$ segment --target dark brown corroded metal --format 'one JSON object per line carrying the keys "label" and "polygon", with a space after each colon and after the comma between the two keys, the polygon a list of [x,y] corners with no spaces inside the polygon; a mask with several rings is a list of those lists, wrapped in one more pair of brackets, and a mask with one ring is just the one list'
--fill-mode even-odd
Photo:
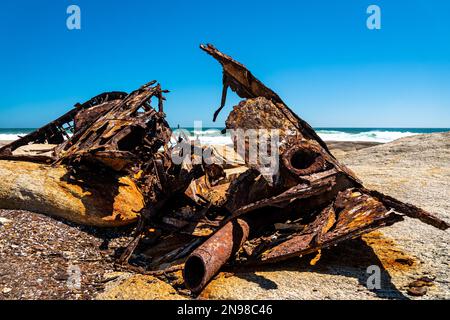
{"label": "dark brown corroded metal", "polygon": [[11,143],[0,148],[0,154],[10,154],[18,148],[25,145],[38,143],[59,144],[63,143],[65,140],[69,139],[69,132],[71,135],[74,131],[74,120],[78,113],[82,111],[106,102],[110,101],[123,99],[127,94],[123,92],[108,92],[99,95],[82,104],[76,104],[74,108],[57,119],[29,134]]}
{"label": "dark brown corroded metal", "polygon": [[[228,87],[238,94],[241,98],[250,99],[261,97],[271,101],[280,108],[280,112],[284,114],[284,118],[291,122],[291,126],[301,129],[307,137],[317,141],[325,150],[328,150],[326,143],[322,140],[308,123],[298,117],[282,100],[274,91],[267,87],[252,74],[245,66],[218,50],[211,44],[201,45],[201,49],[208,53],[218,61],[223,66],[223,80],[224,88],[223,92],[225,92]],[[215,113],[214,120],[216,120],[217,116],[222,108],[225,106],[226,96],[223,96],[221,106]]]}
{"label": "dark brown corroded metal", "polygon": [[192,292],[197,293],[201,292],[204,287],[217,273],[227,261],[235,255],[248,238],[250,232],[248,223],[242,219],[236,219],[226,224],[214,234],[202,245],[193,252],[186,261],[183,274],[186,285]]}
{"label": "dark brown corroded metal", "polygon": [[[280,168],[271,181],[262,178],[260,163],[249,162],[249,154],[252,150],[248,141],[236,135],[232,136],[235,144],[236,151],[243,151],[237,143],[245,143],[244,153],[240,155],[251,169],[234,181],[228,190],[227,201],[224,206],[230,214],[223,222],[227,226],[239,219],[245,219],[250,215],[267,229],[274,220],[274,215],[269,218],[268,213],[278,209],[279,222],[283,222],[287,216],[302,221],[304,228],[288,237],[281,237],[275,232],[270,240],[261,241],[258,237],[248,240],[250,244],[255,244],[245,261],[249,263],[269,263],[307,254],[329,247],[345,240],[357,237],[372,230],[401,221],[402,217],[395,210],[444,230],[450,227],[447,223],[420,209],[374,191],[366,190],[353,172],[338,161],[329,151],[326,144],[307,123],[296,115],[281,99],[278,95],[253,76],[243,65],[217,50],[211,45],[202,45],[201,48],[216,59],[223,67],[223,91],[220,108],[214,113],[214,120],[225,105],[227,89],[230,88],[242,98],[246,99],[233,109],[226,121],[226,128],[235,131],[253,129],[265,129],[264,138],[270,139],[271,130],[276,129],[279,136],[279,147],[278,152]],[[187,259],[199,269],[218,272],[217,262],[224,264],[226,260],[214,260],[214,264],[208,264],[209,259],[199,259],[198,254]],[[208,275],[194,280],[196,293],[206,284],[205,280],[213,276]],[[209,257],[214,255],[215,246],[205,245],[200,256]],[[186,283],[191,280],[185,273]],[[235,245],[244,245],[238,241]]]}
{"label": "dark brown corroded metal", "polygon": [[[78,132],[68,142],[60,152],[59,157],[59,163],[68,163],[84,161],[94,161],[102,163],[119,172],[135,163],[148,160],[163,146],[170,140],[171,130],[165,119],[165,115],[163,111],[163,93],[168,92],[161,89],[160,85],[153,81],[130,94],[121,101],[115,104],[106,113],[95,112],[85,118],[91,119],[100,114],[93,124]],[[150,104],[150,100],[154,97],[158,99],[158,112]],[[146,154],[150,154],[150,158],[145,158]]]}
{"label": "dark brown corroded metal", "polygon": [[[236,132],[251,130],[277,130],[279,137],[279,147],[280,163],[286,170],[280,170],[279,174],[282,176],[286,173],[290,172],[292,177],[297,181],[304,176],[328,170],[334,168],[341,172],[356,185],[360,185],[361,181],[357,177],[351,170],[334,158],[322,140],[317,140],[314,138],[313,129],[303,124],[302,120],[293,123],[291,119],[301,119],[296,115],[282,103],[276,103],[264,97],[259,97],[252,99],[248,99],[241,102],[235,107],[229,115],[226,121],[226,128],[232,130],[232,134],[235,144],[240,139],[239,135],[233,133]],[[246,154],[241,154],[242,157],[247,160],[249,151],[247,147],[245,150]],[[270,138],[271,134],[267,134],[267,138]],[[237,148],[238,153],[241,149]]]}
{"label": "dark brown corroded metal", "polygon": [[450,224],[440,219],[428,212],[411,204],[404,203],[392,197],[383,194],[377,191],[371,190],[366,190],[367,193],[383,202],[387,206],[391,208],[412,218],[418,219],[423,222],[430,225],[442,230],[446,230],[450,228]]}
{"label": "dark brown corroded metal", "polygon": [[283,260],[296,256],[300,256],[315,252],[320,249],[326,248],[345,240],[351,239],[381,227],[391,225],[396,222],[403,220],[402,217],[390,211],[378,200],[354,189],[347,189],[339,194],[334,202],[319,213],[315,221],[308,225],[306,229],[284,242],[268,250],[258,257],[254,257],[256,261],[267,263]]}
{"label": "dark brown corroded metal", "polygon": [[[175,147],[170,144],[171,131],[163,110],[164,91],[154,80],[128,95],[122,92],[105,93],[94,98],[33,133],[0,149],[0,158],[65,166],[70,180],[83,184],[86,173],[101,179],[102,174],[115,174],[118,170],[133,180],[143,201],[132,240],[119,259],[119,263],[126,264],[143,237],[147,246],[146,251],[150,256],[146,265],[151,271],[185,263],[183,274],[187,287],[198,294],[223,265],[231,262],[253,264],[271,263],[314,252],[402,220],[404,214],[444,230],[449,228],[449,224],[421,209],[378,192],[365,189],[358,177],[348,168],[337,160],[310,125],[295,114],[278,95],[253,76],[243,65],[209,45],[200,47],[220,62],[223,68],[223,88],[220,108],[214,113],[214,120],[225,105],[228,87],[244,99],[233,108],[226,121],[226,128],[239,130],[264,129],[263,139],[272,140],[275,129],[278,137],[276,148],[279,169],[270,175],[263,172],[264,161],[251,162],[249,154],[253,147],[245,138],[243,150],[235,145],[243,161],[231,160],[209,151],[210,159],[226,159],[225,164],[210,163],[204,156],[199,162],[198,150],[201,155],[209,154],[186,138],[179,138]],[[50,143],[58,145],[50,156],[12,154],[18,147],[33,143]],[[173,154],[185,160],[181,164],[173,162]],[[235,144],[240,142],[239,136],[233,135]],[[152,99],[157,101],[157,105],[152,105]]]}
{"label": "dark brown corroded metal", "polygon": [[89,108],[80,110],[79,111],[74,118],[74,133],[80,132],[84,129],[87,128],[95,122],[99,117],[107,112],[113,108],[117,104],[122,101],[122,100],[126,95],[123,98],[114,100],[107,101]]}

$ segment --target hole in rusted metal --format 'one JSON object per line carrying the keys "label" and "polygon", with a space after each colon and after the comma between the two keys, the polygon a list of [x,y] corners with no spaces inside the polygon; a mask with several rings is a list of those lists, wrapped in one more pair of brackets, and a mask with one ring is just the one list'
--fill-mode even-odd
{"label": "hole in rusted metal", "polygon": [[316,160],[319,155],[316,153],[310,150],[306,149],[298,149],[292,156],[290,161],[293,168],[297,169],[302,170],[306,169],[310,167],[314,164]]}
{"label": "hole in rusted metal", "polygon": [[131,151],[139,144],[142,139],[142,135],[143,133],[141,129],[139,128],[133,128],[133,130],[127,135],[118,142],[118,149],[124,151]]}
{"label": "hole in rusted metal", "polygon": [[201,285],[206,271],[203,261],[200,257],[194,255],[189,257],[185,264],[184,273],[184,277],[186,284],[188,288],[196,288]]}

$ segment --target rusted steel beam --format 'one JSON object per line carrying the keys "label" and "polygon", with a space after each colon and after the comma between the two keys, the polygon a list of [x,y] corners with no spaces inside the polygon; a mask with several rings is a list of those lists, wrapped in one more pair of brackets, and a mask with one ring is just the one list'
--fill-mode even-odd
{"label": "rusted steel beam", "polygon": [[218,231],[214,234],[202,245],[193,252],[186,261],[183,272],[183,276],[187,287],[194,293],[199,293],[206,285],[218,272],[225,263],[236,254],[248,238],[250,230],[247,222],[242,219],[236,219],[226,224]]}
{"label": "rusted steel beam", "polygon": [[392,197],[383,194],[377,191],[371,190],[367,190],[365,191],[374,197],[379,199],[387,206],[412,218],[418,219],[423,222],[430,225],[442,230],[446,230],[450,228],[450,224],[440,219],[428,212],[411,204],[404,203]]}

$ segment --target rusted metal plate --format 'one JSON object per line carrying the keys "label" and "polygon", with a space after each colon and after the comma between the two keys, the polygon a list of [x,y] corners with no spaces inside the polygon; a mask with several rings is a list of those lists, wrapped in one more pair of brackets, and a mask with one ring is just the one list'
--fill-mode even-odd
{"label": "rusted metal plate", "polygon": [[256,260],[266,263],[280,261],[292,257],[305,255],[316,251],[320,249],[329,247],[344,240],[350,239],[384,226],[390,225],[398,221],[402,221],[402,217],[389,210],[378,200],[356,189],[348,189],[339,193],[334,202],[320,212],[314,222],[310,223],[301,233],[261,254]]}

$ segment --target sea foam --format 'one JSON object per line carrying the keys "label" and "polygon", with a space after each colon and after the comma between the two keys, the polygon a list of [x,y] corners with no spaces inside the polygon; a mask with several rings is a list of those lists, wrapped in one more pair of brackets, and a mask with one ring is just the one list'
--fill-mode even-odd
{"label": "sea foam", "polygon": [[333,130],[318,130],[317,132],[320,137],[325,141],[347,141],[370,142],[376,142],[385,143],[389,142],[405,137],[416,135],[417,133],[407,131],[403,132],[399,131],[385,131],[375,130],[352,133],[343,131]]}
{"label": "sea foam", "polygon": [[[418,134],[410,131],[403,131],[373,130],[358,132],[349,132],[337,130],[328,130],[318,129],[317,132],[320,137],[325,141],[347,141],[370,142],[376,142],[385,143],[393,141],[397,139]],[[188,137],[192,140],[198,139],[203,145],[232,145],[232,141],[229,134],[224,135],[220,133],[220,130],[216,129],[209,129],[202,131],[186,130]],[[27,134],[28,132],[19,133],[15,132],[13,133],[0,133],[0,141],[11,141],[19,139],[19,137]]]}
{"label": "sea foam", "polygon": [[0,141],[13,141],[18,139],[22,136],[24,136],[27,134],[25,133],[18,133],[10,134],[6,133],[4,134],[0,134]]}

